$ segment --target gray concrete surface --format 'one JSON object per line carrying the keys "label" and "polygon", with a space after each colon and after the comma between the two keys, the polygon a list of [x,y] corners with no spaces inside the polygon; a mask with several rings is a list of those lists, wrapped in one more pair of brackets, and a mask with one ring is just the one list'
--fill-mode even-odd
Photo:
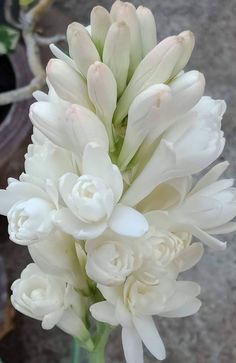
{"label": "gray concrete surface", "polygon": [[[228,176],[234,176],[236,171],[236,15],[236,0],[135,0],[134,5],[142,4],[151,8],[157,20],[159,39],[186,29],[190,29],[196,34],[196,47],[187,69],[197,69],[204,73],[207,81],[206,93],[216,98],[224,98],[229,106],[224,119],[223,126],[227,140],[227,144],[221,160],[230,160],[231,166],[228,172]],[[229,235],[228,240],[228,248],[225,252],[217,253],[206,251],[205,255],[199,265],[186,274],[187,278],[199,282],[202,287],[201,297],[203,305],[199,313],[193,317],[182,319],[163,319],[158,322],[161,334],[165,342],[168,354],[166,363],[236,363],[236,250],[235,235]],[[23,317],[20,321],[20,338],[23,348],[22,363],[69,363],[70,345],[70,338],[57,330],[46,332],[41,330],[39,323]],[[109,8],[113,2],[106,0],[95,1],[87,0],[57,0],[55,6],[64,12],[71,19],[87,24],[89,20],[89,13],[94,5],[100,4]],[[15,279],[25,264],[26,255],[25,249],[14,245],[5,244],[0,251],[5,256],[10,279]],[[108,347],[108,357],[107,362],[123,362],[119,335],[115,331]],[[145,358],[146,363],[156,361],[147,354]]]}

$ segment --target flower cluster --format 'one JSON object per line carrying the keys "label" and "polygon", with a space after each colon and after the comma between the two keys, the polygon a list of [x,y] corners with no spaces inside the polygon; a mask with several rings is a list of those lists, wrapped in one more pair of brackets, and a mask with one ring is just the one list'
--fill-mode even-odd
{"label": "flower cluster", "polygon": [[0,191],[0,212],[8,218],[10,239],[17,244],[27,246],[33,261],[12,285],[12,302],[16,309],[25,314],[41,321],[43,329],[50,329],[55,325],[77,338],[86,349],[93,351],[95,343],[89,329],[89,322],[92,318],[112,326],[121,325],[124,352],[127,363],[141,363],[143,359],[143,344],[159,361],[165,358],[165,348],[153,319],[154,315],[168,318],[189,316],[197,312],[202,304],[198,298],[201,289],[197,283],[179,280],[179,274],[193,267],[203,255],[203,243],[214,249],[224,249],[226,244],[214,235],[236,231],[236,223],[232,221],[236,214],[236,190],[231,179],[219,179],[228,165],[227,161],[216,164],[193,186],[192,177],[213,163],[223,151],[225,141],[221,126],[221,120],[226,108],[224,101],[203,96],[205,83],[204,75],[195,70],[183,72],[194,48],[194,36],[189,30],[167,38],[157,44],[155,20],[150,10],[141,6],[137,9],[130,3],[117,0],[109,12],[98,5],[91,12],[91,25],[87,28],[78,23],[72,23],[66,30],[70,57],[53,45],[51,49],[56,58],[50,60],[46,70],[49,90],[48,95],[38,90],[34,95],[37,101],[30,107],[30,118],[34,127],[31,144],[25,157],[25,171],[18,180],[10,178],[8,188]]}

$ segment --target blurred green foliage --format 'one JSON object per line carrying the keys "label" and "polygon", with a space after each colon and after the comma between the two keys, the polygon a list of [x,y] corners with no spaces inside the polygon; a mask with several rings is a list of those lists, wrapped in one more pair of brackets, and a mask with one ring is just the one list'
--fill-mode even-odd
{"label": "blurred green foliage", "polygon": [[21,6],[28,6],[34,2],[36,0],[19,0],[20,7]]}
{"label": "blurred green foliage", "polygon": [[19,38],[20,34],[19,31],[16,30],[6,25],[0,24],[0,55],[9,53],[10,52],[14,51],[17,45]]}

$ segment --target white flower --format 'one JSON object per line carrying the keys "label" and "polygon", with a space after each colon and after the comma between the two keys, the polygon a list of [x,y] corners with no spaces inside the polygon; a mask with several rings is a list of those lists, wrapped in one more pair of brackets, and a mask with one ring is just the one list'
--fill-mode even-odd
{"label": "white flower", "polygon": [[[21,278],[15,281],[12,285],[12,293],[11,300],[13,305],[17,310],[26,315],[35,319],[42,321],[42,327],[45,329],[50,329],[57,325],[63,330],[76,337],[79,339],[91,349],[92,345],[89,334],[83,322],[84,316],[85,301],[83,299],[72,287],[60,279],[42,272],[37,265],[32,263],[25,268],[21,274]],[[74,324],[70,324],[73,320]]]}
{"label": "white flower", "polygon": [[134,274],[136,279],[146,284],[154,285],[158,283],[162,277],[176,278],[178,274],[191,268],[199,262],[203,254],[203,247],[201,243],[191,243],[191,234],[181,232],[172,233],[171,228],[166,230],[167,225],[162,223],[160,216],[162,217],[162,214],[155,212],[151,212],[144,214],[149,224],[149,230],[140,240],[143,262],[139,269]]}
{"label": "white flower", "polygon": [[168,210],[168,219],[172,228],[179,230],[185,230],[190,232],[195,236],[211,247],[218,248],[224,248],[225,244],[218,239],[211,235],[228,233],[236,230],[236,223],[231,221],[236,215],[236,188],[233,187],[233,180],[229,179],[217,180],[229,165],[225,162],[217,165],[210,170],[195,186],[178,205]]}
{"label": "white flower", "polygon": [[97,239],[87,241],[85,246],[87,254],[86,272],[91,279],[98,283],[106,285],[118,285],[124,282],[127,277],[133,272],[139,268],[142,262],[142,256],[137,239],[125,238],[109,231],[108,231]]}
{"label": "white flower", "polygon": [[[195,107],[178,120],[164,135],[150,159],[124,195],[122,200],[125,204],[133,206],[140,202],[160,184],[172,179],[190,175],[200,171],[208,166],[219,157],[223,150],[225,142],[223,131],[221,131],[221,120],[225,110],[225,105],[224,101],[213,101],[212,99],[203,97]],[[158,169],[155,168],[158,164]]]}
{"label": "white flower", "polygon": [[78,168],[75,158],[71,153],[66,150],[55,145],[48,141],[44,141],[43,144],[30,144],[25,158],[25,173],[31,177],[45,180],[49,180],[53,181],[57,186],[58,180],[61,176],[67,172],[77,172]]}
{"label": "white flower", "polygon": [[148,230],[148,225],[144,217],[134,209],[118,203],[123,191],[123,184],[122,177],[117,166],[113,165],[106,151],[98,145],[89,143],[85,148],[82,161],[81,176],[69,173],[61,177],[60,182],[60,193],[67,208],[61,208],[55,215],[55,223],[67,233],[71,234],[78,239],[88,239],[95,238],[102,234],[108,226],[117,233],[130,236],[139,236],[144,234]]}
{"label": "white flower", "polygon": [[168,317],[182,317],[191,315],[195,313],[199,310],[201,303],[196,297],[200,292],[200,288],[198,284],[190,282],[170,280],[164,277],[157,285],[150,286],[142,283],[131,276],[128,278],[123,287],[110,287],[99,285],[98,286],[103,295],[106,300],[95,304],[90,307],[91,313],[95,319],[113,325],[121,324],[122,328],[122,342],[127,363],[134,362],[143,362],[143,356],[142,341],[147,348],[157,359],[162,360],[166,358],[165,347],[154,323],[152,316],[153,314]]}
{"label": "white flower", "polygon": [[57,206],[57,193],[53,185],[49,182],[45,182],[45,190],[39,185],[32,184],[31,182],[23,181],[22,182],[12,179],[9,184],[6,190],[0,190],[0,196],[1,200],[0,211],[1,215],[7,215],[9,225],[8,229],[10,237],[13,242],[24,245],[27,245],[31,243],[37,242],[52,232],[54,225],[52,220],[53,214]]}

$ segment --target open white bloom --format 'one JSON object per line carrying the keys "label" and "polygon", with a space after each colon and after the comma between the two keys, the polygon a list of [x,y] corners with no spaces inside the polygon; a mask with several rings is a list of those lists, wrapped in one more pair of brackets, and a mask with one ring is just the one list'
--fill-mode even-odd
{"label": "open white bloom", "polygon": [[144,216],[136,210],[119,203],[123,190],[123,181],[119,169],[111,161],[106,151],[98,145],[90,142],[85,148],[82,161],[81,176],[70,173],[66,174],[60,178],[60,183],[59,187],[61,196],[63,199],[66,207],[60,209],[55,213],[54,220],[56,224],[66,232],[78,239],[88,239],[95,238],[102,234],[107,227],[120,234],[135,237],[143,235],[148,230],[148,225]]}
{"label": "open white bloom", "polygon": [[161,279],[157,285],[147,285],[137,280],[131,276],[126,281],[124,286],[116,287],[110,287],[99,285],[98,286],[103,295],[106,300],[95,304],[90,307],[91,313],[95,319],[113,325],[121,324],[122,328],[122,340],[125,356],[127,363],[134,362],[143,363],[143,354],[142,341],[146,347],[157,359],[161,360],[165,359],[166,355],[164,345],[153,320],[152,315],[156,315],[168,317],[182,317],[191,315],[195,313],[199,310],[201,303],[196,297],[200,294],[200,289],[197,283],[171,280],[167,278]]}
{"label": "open white bloom", "polygon": [[123,237],[109,231],[108,231],[97,239],[89,240],[86,243],[87,260],[86,267],[86,272],[90,278],[98,283],[105,285],[119,285],[124,282],[129,275],[130,275],[140,267],[142,263],[142,253],[139,239]]}
{"label": "open white bloom", "polygon": [[215,237],[213,235],[228,233],[236,230],[236,223],[231,221],[236,215],[236,188],[233,187],[233,179],[227,179],[217,180],[228,166],[228,162],[223,162],[212,168],[186,195],[182,202],[168,210],[168,220],[172,228],[176,230],[185,230],[190,232],[195,236],[211,247],[216,248],[224,248],[225,244]]}
{"label": "open white bloom", "polygon": [[49,181],[45,183],[45,187],[44,188],[39,185],[33,184],[30,182],[24,181],[20,181],[13,179],[9,179],[9,185],[6,190],[0,190],[0,197],[1,201],[0,208],[0,213],[7,216],[9,225],[8,230],[10,238],[13,242],[24,245],[27,245],[38,241],[51,233],[54,227],[52,219],[56,206],[55,196],[56,192],[54,187]]}
{"label": "open white bloom", "polygon": [[89,334],[83,322],[86,302],[72,287],[56,277],[44,273],[39,269],[37,265],[32,263],[25,268],[21,274],[21,278],[15,281],[12,285],[12,293],[11,300],[13,305],[17,310],[30,317],[42,321],[42,327],[45,329],[51,329],[56,325],[61,329],[73,335],[83,342],[90,349],[92,349],[92,342]]}

